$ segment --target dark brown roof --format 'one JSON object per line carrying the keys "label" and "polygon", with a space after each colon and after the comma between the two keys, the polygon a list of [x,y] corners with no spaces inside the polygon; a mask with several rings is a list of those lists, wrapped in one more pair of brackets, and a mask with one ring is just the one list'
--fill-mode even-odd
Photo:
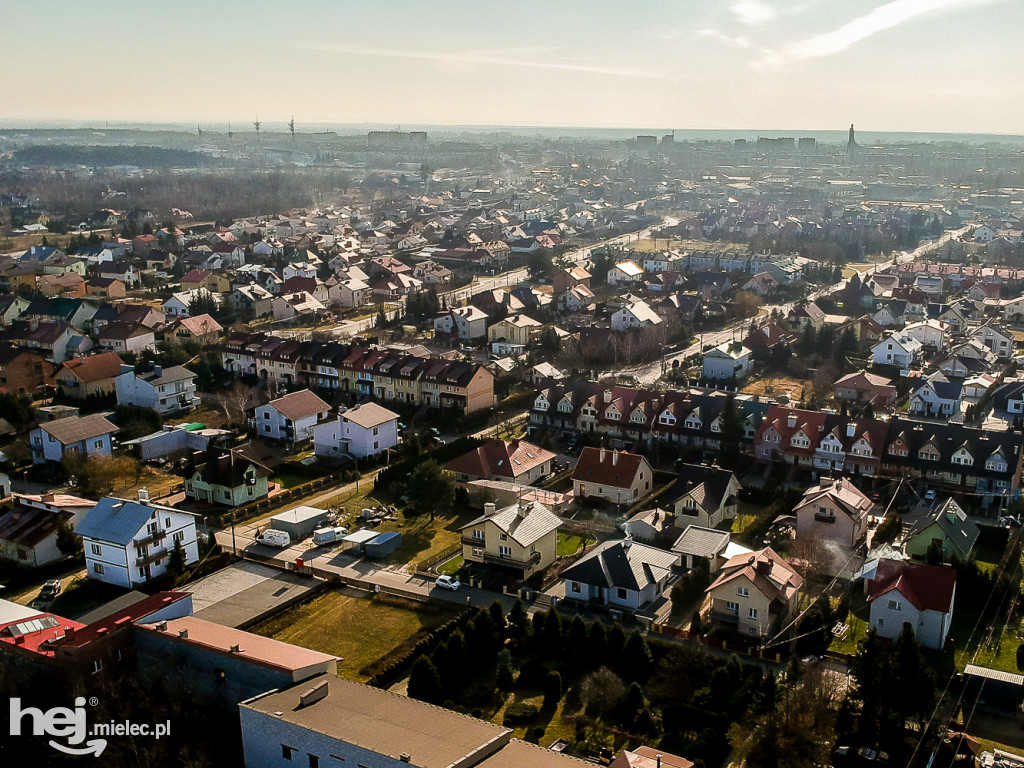
{"label": "dark brown roof", "polygon": [[506,441],[490,438],[481,446],[447,463],[445,469],[458,474],[474,475],[480,477],[500,476],[510,478],[514,478],[542,464],[555,458],[555,454],[531,443],[521,440]]}

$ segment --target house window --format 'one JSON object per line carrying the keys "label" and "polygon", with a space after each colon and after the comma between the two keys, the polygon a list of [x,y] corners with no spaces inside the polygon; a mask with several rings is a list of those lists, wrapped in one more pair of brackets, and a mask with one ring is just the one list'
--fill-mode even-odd
{"label": "house window", "polygon": [[581,592],[581,584],[578,582],[571,582],[571,591],[577,594]]}
{"label": "house window", "polygon": [[727,601],[726,605],[726,609],[731,612],[738,613],[739,608],[739,604],[733,601]]}
{"label": "house window", "polygon": [[308,764],[309,768],[319,768],[319,756],[311,754],[307,754],[308,760]]}
{"label": "house window", "polygon": [[282,758],[291,761],[292,757],[293,748],[282,744],[281,749]]}
{"label": "house window", "polygon": [[173,534],[173,541],[178,542],[183,542],[184,538],[184,531],[178,531]]}
{"label": "house window", "polygon": [[93,563],[93,572],[99,575],[104,575],[104,568],[103,564],[97,563]]}
{"label": "house window", "polygon": [[474,529],[472,533],[472,538],[479,540],[484,540],[485,536],[484,531],[480,529]]}
{"label": "house window", "polygon": [[618,599],[623,600],[627,600],[627,590],[624,588],[617,588],[617,595]]}
{"label": "house window", "polygon": [[758,608],[750,608],[748,611],[748,618],[753,619],[758,619]]}
{"label": "house window", "polygon": [[94,448],[97,449],[101,449],[103,446],[103,441],[101,440],[98,440],[94,441]]}
{"label": "house window", "polygon": [[92,554],[97,555],[102,555],[102,550],[101,545],[95,544],[91,544],[91,550]]}
{"label": "house window", "polygon": [[897,600],[889,600],[887,604],[888,609],[897,611],[901,611],[901,602]]}
{"label": "house window", "polygon": [[884,619],[880,618],[879,618],[877,622],[877,626],[879,627],[883,627],[884,625]]}
{"label": "house window", "polygon": [[511,548],[507,546],[498,546],[499,556],[504,557],[511,557]]}
{"label": "house window", "polygon": [[507,541],[508,537],[506,533],[501,533],[498,538],[502,541]]}

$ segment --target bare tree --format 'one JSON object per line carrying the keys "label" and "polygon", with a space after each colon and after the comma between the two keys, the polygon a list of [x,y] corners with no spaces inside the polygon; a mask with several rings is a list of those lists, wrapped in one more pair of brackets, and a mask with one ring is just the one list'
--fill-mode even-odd
{"label": "bare tree", "polygon": [[256,391],[246,385],[241,380],[236,380],[231,387],[218,393],[216,399],[218,405],[224,413],[226,420],[230,423],[244,423],[248,410],[257,406],[258,399]]}

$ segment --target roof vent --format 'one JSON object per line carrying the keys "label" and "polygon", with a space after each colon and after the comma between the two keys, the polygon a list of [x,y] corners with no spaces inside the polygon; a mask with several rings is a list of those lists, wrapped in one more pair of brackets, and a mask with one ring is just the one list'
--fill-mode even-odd
{"label": "roof vent", "polygon": [[166,631],[168,627],[167,621],[160,621],[155,624],[155,629],[158,631]]}
{"label": "roof vent", "polygon": [[299,701],[301,706],[308,706],[321,700],[327,696],[329,691],[328,686],[328,682],[325,680],[301,694]]}
{"label": "roof vent", "polygon": [[188,638],[188,630],[187,628],[185,629],[181,629],[178,634],[179,638],[186,639]]}
{"label": "roof vent", "polygon": [[401,762],[406,763],[411,763],[411,757],[410,753],[401,753],[399,758]]}

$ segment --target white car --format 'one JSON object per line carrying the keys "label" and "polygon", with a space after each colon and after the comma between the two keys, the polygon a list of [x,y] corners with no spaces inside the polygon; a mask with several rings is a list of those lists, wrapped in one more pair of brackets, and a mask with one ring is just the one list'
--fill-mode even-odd
{"label": "white car", "polygon": [[925,501],[935,501],[937,497],[937,493],[935,489],[930,489],[925,492],[924,497],[923,497]]}
{"label": "white car", "polygon": [[437,586],[445,589],[456,591],[460,590],[461,584],[458,579],[447,575],[442,575],[437,578],[436,583]]}

